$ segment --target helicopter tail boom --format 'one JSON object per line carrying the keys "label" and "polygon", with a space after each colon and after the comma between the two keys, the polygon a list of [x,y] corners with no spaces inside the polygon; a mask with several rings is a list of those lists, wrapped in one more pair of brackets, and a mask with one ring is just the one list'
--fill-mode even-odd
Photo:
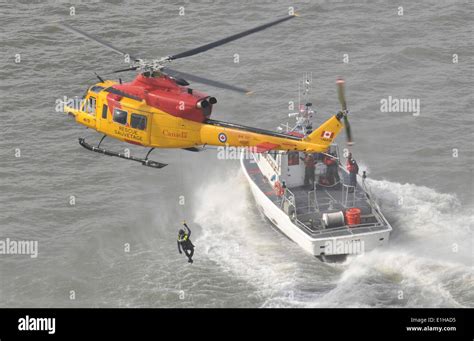
{"label": "helicopter tail boom", "polygon": [[290,135],[242,125],[208,119],[200,128],[201,144],[206,145],[224,146],[255,147],[260,151],[279,150],[296,150],[306,152],[324,152],[340,132],[343,126],[339,117],[335,115],[322,124],[320,127],[308,136],[303,138]]}

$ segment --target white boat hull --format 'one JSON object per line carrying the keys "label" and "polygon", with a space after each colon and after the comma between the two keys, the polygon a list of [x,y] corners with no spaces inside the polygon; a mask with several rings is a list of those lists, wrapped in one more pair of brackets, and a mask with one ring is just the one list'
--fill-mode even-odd
{"label": "white boat hull", "polygon": [[260,210],[270,221],[276,228],[306,251],[315,256],[325,256],[355,254],[359,254],[370,251],[376,248],[388,244],[391,228],[383,231],[378,231],[345,236],[341,236],[334,238],[330,237],[314,238],[309,235],[299,228],[281,208],[274,204],[264,192],[257,186],[249,175],[242,158],[241,163],[242,169],[249,184],[251,191]]}

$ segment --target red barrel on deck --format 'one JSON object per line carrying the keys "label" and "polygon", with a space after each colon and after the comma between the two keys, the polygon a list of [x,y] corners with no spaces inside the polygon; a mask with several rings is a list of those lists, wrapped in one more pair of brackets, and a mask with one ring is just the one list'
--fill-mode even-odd
{"label": "red barrel on deck", "polygon": [[346,224],[349,225],[356,225],[360,224],[361,220],[361,210],[358,208],[351,208],[345,211],[345,216]]}

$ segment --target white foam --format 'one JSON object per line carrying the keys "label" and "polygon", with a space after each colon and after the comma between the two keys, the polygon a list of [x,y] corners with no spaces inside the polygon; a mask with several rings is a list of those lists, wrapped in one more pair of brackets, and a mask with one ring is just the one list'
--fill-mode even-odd
{"label": "white foam", "polygon": [[472,270],[461,264],[421,257],[415,253],[405,250],[379,249],[366,255],[352,258],[343,266],[347,267],[334,289],[325,295],[317,302],[308,303],[312,306],[342,306],[365,307],[371,306],[438,307],[453,307],[472,306],[472,300],[468,296],[472,286]]}
{"label": "white foam", "polygon": [[421,256],[425,256],[441,260],[449,260],[461,262],[467,265],[472,265],[472,231],[474,224],[474,218],[471,207],[462,207],[455,195],[438,193],[432,189],[411,184],[400,184],[387,181],[368,180],[369,187],[382,206],[383,212],[394,219],[395,231],[393,240],[406,246],[410,245],[410,250],[416,252]]}
{"label": "white foam", "polygon": [[293,280],[291,274],[298,269],[298,264],[289,258],[286,252],[290,248],[296,248],[292,243],[288,243],[287,239],[276,234],[254,208],[254,203],[243,175],[239,172],[234,171],[227,174],[222,181],[213,180],[199,189],[197,199],[201,204],[195,215],[195,222],[202,226],[203,233],[195,242],[204,246],[208,257],[220,265],[224,271],[229,271],[258,287],[263,295],[271,297],[291,286]]}

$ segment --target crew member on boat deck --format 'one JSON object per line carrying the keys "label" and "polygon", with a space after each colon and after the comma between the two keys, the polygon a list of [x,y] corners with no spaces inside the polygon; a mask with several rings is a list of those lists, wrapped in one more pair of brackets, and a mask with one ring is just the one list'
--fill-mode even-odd
{"label": "crew member on boat deck", "polygon": [[315,176],[315,166],[316,162],[314,157],[313,155],[309,153],[305,153],[305,157],[300,159],[304,162],[305,166],[305,170],[304,185],[313,187],[314,186]]}
{"label": "crew member on boat deck", "polygon": [[185,254],[188,258],[188,263],[193,263],[192,256],[193,258],[194,250],[194,246],[189,238],[190,238],[191,232],[190,228],[187,226],[186,222],[182,222],[186,230],[186,232],[182,229],[179,230],[178,234],[178,238],[177,242],[178,248],[179,253],[182,254],[181,248],[183,250]]}
{"label": "crew member on boat deck", "polygon": [[347,170],[349,173],[349,185],[354,187],[349,188],[349,192],[353,192],[357,184],[357,176],[359,169],[358,165],[356,161],[352,156],[352,153],[349,153],[347,161]]}
{"label": "crew member on boat deck", "polygon": [[[324,155],[323,162],[327,167],[327,178],[329,182],[329,185],[333,185],[339,182],[338,166],[334,153],[329,153],[330,156]],[[332,156],[334,157],[329,157]]]}

